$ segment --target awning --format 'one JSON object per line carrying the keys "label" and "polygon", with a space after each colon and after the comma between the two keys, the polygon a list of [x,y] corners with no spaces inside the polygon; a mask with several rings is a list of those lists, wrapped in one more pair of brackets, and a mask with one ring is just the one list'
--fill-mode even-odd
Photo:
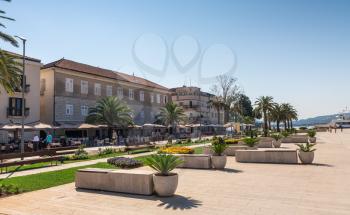
{"label": "awning", "polygon": [[37,123],[31,127],[34,127],[32,128],[39,129],[53,129],[54,127],[48,124],[42,123]]}
{"label": "awning", "polygon": [[143,127],[152,127],[163,128],[167,128],[165,126],[157,124],[144,124]]}
{"label": "awning", "polygon": [[95,125],[84,123],[80,123],[82,124],[63,124],[58,127],[60,129],[85,129],[98,128],[100,127]]}
{"label": "awning", "polygon": [[[7,124],[9,125],[4,125],[0,127],[0,129],[5,130],[13,130],[22,129],[22,125],[18,124]],[[34,128],[32,126],[24,125],[24,129],[27,130],[33,130]]]}

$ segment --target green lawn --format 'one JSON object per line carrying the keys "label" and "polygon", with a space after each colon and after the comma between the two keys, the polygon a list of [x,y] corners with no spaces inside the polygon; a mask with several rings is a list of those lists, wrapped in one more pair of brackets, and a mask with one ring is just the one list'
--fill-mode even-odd
{"label": "green lawn", "polygon": [[[98,164],[76,167],[62,170],[40,173],[31,175],[15,177],[6,179],[0,179],[0,184],[11,184],[18,187],[22,192],[26,192],[44,189],[65,184],[69,183],[74,182],[75,173],[78,169],[87,168],[97,168],[116,169],[116,167],[107,163],[103,162]],[[199,154],[203,152],[203,148],[198,146],[195,150],[195,154]],[[111,157],[123,155],[124,153],[119,152],[119,153],[112,154],[104,156],[105,157]],[[140,156],[135,159],[142,161],[148,156]],[[88,159],[90,160],[97,159],[102,157],[92,156]],[[39,168],[41,164],[37,164],[35,168]],[[33,168],[36,165],[29,165]],[[72,160],[68,162],[73,162]],[[26,168],[25,166],[21,168]]]}
{"label": "green lawn", "polygon": [[[44,168],[49,166],[52,164],[49,162],[40,162],[42,163],[31,164],[19,166],[14,166],[8,167],[8,172],[19,171],[29,170],[31,169]],[[98,155],[90,155],[88,159],[80,160],[68,160],[64,161],[64,164],[71,163],[80,162],[90,160],[94,160],[104,158],[116,157],[117,156],[125,155],[128,153],[122,152],[116,152],[116,153],[105,155],[100,156]],[[171,146],[188,146],[202,144],[211,142],[209,141],[204,141],[203,139],[203,141],[195,143],[196,142],[187,143],[175,144]],[[130,154],[136,154],[140,153],[149,152],[149,150],[145,149],[141,149],[139,150],[134,150],[130,151]],[[152,149],[151,151],[158,150],[156,149]],[[52,163],[55,164],[55,162]]]}
{"label": "green lawn", "polygon": [[27,192],[37,190],[48,188],[74,182],[75,172],[79,169],[91,167],[89,168],[102,168],[115,169],[116,167],[107,163],[96,163],[98,164],[91,165],[72,168],[61,170],[42,173],[35,174],[31,175],[15,177],[6,179],[0,179],[0,184],[11,184],[16,186],[20,188],[23,192]]}

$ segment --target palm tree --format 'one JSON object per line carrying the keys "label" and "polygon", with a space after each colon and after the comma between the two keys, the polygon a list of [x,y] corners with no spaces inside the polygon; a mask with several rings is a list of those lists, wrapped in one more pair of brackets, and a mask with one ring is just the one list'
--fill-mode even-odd
{"label": "palm tree", "polygon": [[273,97],[269,96],[260,96],[255,102],[255,112],[260,113],[262,116],[264,120],[264,136],[267,136],[268,132],[268,114],[273,111],[275,104],[273,101]]}
{"label": "palm tree", "polygon": [[214,98],[209,100],[208,103],[210,106],[216,109],[218,117],[218,124],[220,124],[220,110],[224,108],[225,108],[226,105],[224,101],[219,97],[214,97]]}
{"label": "palm tree", "polygon": [[0,50],[0,85],[4,88],[7,93],[12,94],[15,90],[20,85],[21,75],[22,71],[21,70],[22,64],[17,61],[17,57],[4,51]]}
{"label": "palm tree", "polygon": [[[161,108],[159,117],[162,122],[167,126],[171,126],[172,130],[172,131],[176,129],[176,125],[180,123],[181,122],[185,121],[186,117],[186,116],[182,107],[178,106],[176,103],[172,102],[168,102],[165,106],[166,107]],[[171,133],[173,133],[169,131],[169,135]]]}
{"label": "palm tree", "polygon": [[[1,39],[6,42],[10,42],[13,46],[18,47],[18,43],[11,35],[7,34],[2,31],[0,31],[0,39]],[[6,26],[7,25],[3,24],[2,20],[12,21],[16,21],[14,19],[9,17],[5,16],[6,12],[2,10],[0,10],[0,27],[6,28]],[[12,0],[6,0],[5,1],[9,2]]]}
{"label": "palm tree", "polygon": [[106,124],[108,127],[108,135],[111,140],[112,137],[113,129],[117,127],[124,127],[133,124],[132,114],[132,110],[128,106],[128,105],[123,102],[116,97],[112,96],[106,97],[101,99],[97,102],[96,107],[90,109],[89,114],[86,119],[86,122],[96,124]]}
{"label": "palm tree", "polygon": [[273,109],[272,114],[272,120],[276,122],[277,130],[277,132],[280,132],[280,123],[283,119],[284,117],[283,108],[282,110],[282,105],[278,104],[276,104]]}
{"label": "palm tree", "polygon": [[[2,50],[0,50],[0,85],[4,88],[7,93],[13,93],[16,87],[18,87],[20,80],[21,75],[21,71],[20,69],[22,65],[17,62],[16,61],[16,57]],[[0,37],[3,41],[11,43],[13,46],[18,47],[18,42],[11,35],[7,34],[2,31],[0,31]],[[3,20],[10,21],[15,21],[12,18],[5,16],[6,12],[2,10],[0,10],[0,27],[5,28],[6,28],[6,26],[3,22]],[[7,0],[5,1],[9,2],[12,0]]]}
{"label": "palm tree", "polygon": [[282,103],[281,106],[283,114],[283,118],[285,130],[293,128],[292,120],[296,120],[298,119],[298,115],[296,110],[291,104],[287,103]]}

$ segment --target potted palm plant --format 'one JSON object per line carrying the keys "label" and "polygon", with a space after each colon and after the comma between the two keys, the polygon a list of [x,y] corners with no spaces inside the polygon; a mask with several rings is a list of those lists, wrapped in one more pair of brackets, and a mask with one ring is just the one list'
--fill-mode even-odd
{"label": "potted palm plant", "polygon": [[149,166],[158,172],[153,175],[154,186],[155,192],[160,196],[173,196],[177,188],[178,182],[178,175],[179,174],[170,172],[183,162],[181,159],[173,155],[167,154],[159,154],[155,155],[152,155],[148,157],[146,157],[144,163]]}
{"label": "potted palm plant", "polygon": [[278,133],[279,134],[275,134],[271,135],[272,139],[273,137],[275,141],[273,141],[273,146],[276,148],[280,148],[281,144],[281,142],[282,136]]}
{"label": "potted palm plant", "polygon": [[213,168],[218,169],[224,169],[226,165],[227,159],[226,154],[225,156],[224,152],[227,147],[227,145],[224,140],[221,137],[217,139],[212,143],[211,148],[213,152],[213,154],[211,157],[212,164]]}
{"label": "potted palm plant", "polygon": [[317,150],[312,148],[317,144],[311,144],[309,139],[308,142],[305,144],[297,144],[297,145],[299,148],[298,152],[299,151],[298,155],[300,159],[303,164],[311,164],[313,162],[314,158],[314,151]]}
{"label": "potted palm plant", "polygon": [[248,149],[256,149],[256,146],[258,142],[258,139],[256,138],[246,138],[243,140],[245,145],[246,145],[250,148]]}
{"label": "potted palm plant", "polygon": [[316,134],[316,131],[314,130],[308,130],[307,133],[309,137],[311,143],[315,143],[316,141],[316,136],[315,138]]}

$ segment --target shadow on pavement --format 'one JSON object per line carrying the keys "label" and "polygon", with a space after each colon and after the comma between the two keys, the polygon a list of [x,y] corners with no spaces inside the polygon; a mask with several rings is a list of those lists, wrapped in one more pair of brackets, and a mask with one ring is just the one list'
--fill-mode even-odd
{"label": "shadow on pavement", "polygon": [[157,201],[161,202],[156,206],[161,207],[165,208],[163,209],[183,210],[187,210],[191,209],[196,208],[202,205],[202,202],[191,197],[186,197],[179,195],[175,195],[171,197],[161,197],[154,195],[148,196],[144,195],[140,195],[123,193],[111,192],[95,190],[87,189],[76,188],[76,192],[81,192],[100,195],[106,195],[120,197],[130,198],[135,199],[139,199],[151,201]]}

